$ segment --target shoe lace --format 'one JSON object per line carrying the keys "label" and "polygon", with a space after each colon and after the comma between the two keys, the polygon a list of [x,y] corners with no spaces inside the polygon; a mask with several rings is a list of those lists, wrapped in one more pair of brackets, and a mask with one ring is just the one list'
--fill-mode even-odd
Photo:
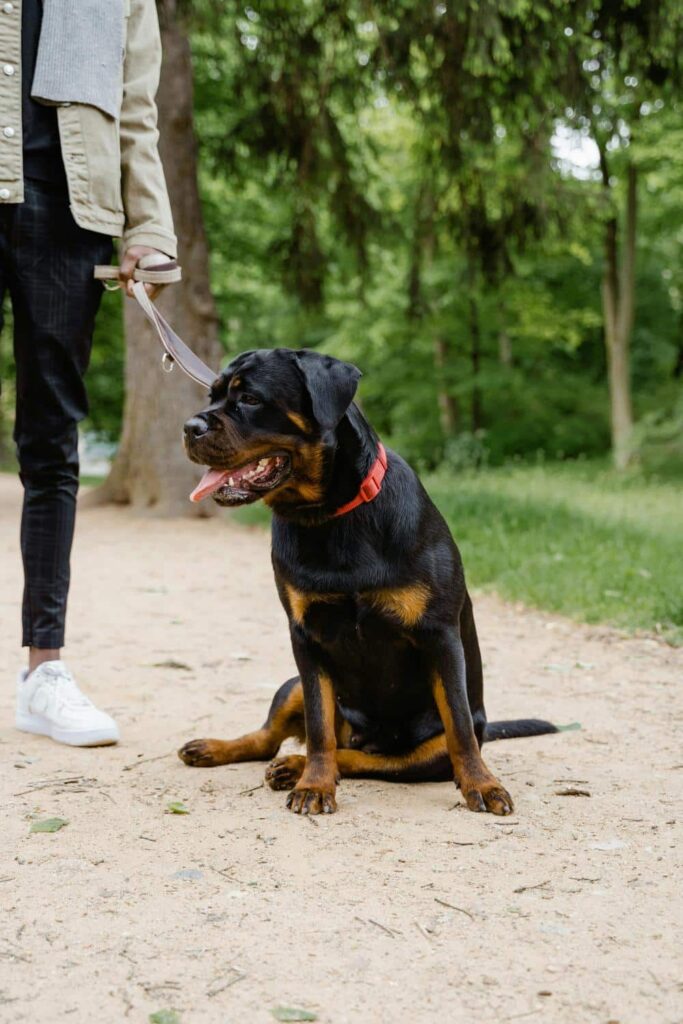
{"label": "shoe lace", "polygon": [[71,675],[66,671],[50,666],[45,673],[46,678],[42,681],[51,688],[54,694],[56,709],[60,711],[69,708],[88,707],[93,704],[80,690]]}

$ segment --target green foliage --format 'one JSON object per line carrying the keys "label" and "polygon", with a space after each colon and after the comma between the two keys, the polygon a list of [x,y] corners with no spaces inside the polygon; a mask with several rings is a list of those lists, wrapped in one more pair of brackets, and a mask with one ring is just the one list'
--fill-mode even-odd
{"label": "green foliage", "polygon": [[[227,353],[269,345],[316,346],[358,363],[365,375],[361,390],[365,409],[383,436],[419,467],[500,465],[513,458],[600,456],[609,449],[609,419],[601,299],[605,223],[622,209],[626,161],[638,167],[637,290],[631,361],[641,460],[659,471],[678,459],[683,351],[683,176],[680,83],[681,10],[676,1],[633,0],[624,6],[601,0],[479,0],[466,4],[425,4],[410,0],[371,6],[336,0],[266,0],[255,6],[199,0],[185,4],[194,60],[196,129],[212,279]],[[123,374],[121,297],[106,295],[103,301],[88,380],[91,399],[89,428],[115,439],[121,423]],[[7,330],[0,345],[0,369],[7,383],[0,404],[0,452],[7,452],[13,400],[11,356]],[[569,146],[581,142],[580,157],[589,167],[571,164]],[[607,189],[592,147],[601,147]]]}
{"label": "green foliage", "polygon": [[[630,146],[641,170],[638,281],[632,359],[636,412],[671,420],[679,387],[671,375],[682,357],[680,261],[676,258],[683,216],[680,163],[671,157],[683,147],[678,99],[669,83],[677,76],[675,39],[681,23],[669,5],[635,3],[619,13],[610,4],[507,3],[429,6],[408,0],[380,11],[322,0],[301,5],[271,1],[247,10],[230,1],[201,21],[193,34],[197,124],[213,281],[228,352],[266,345],[314,346],[355,361],[365,372],[361,393],[366,410],[383,435],[419,466],[434,466],[478,437],[478,462],[497,464],[516,456],[563,458],[606,453],[609,445],[609,418],[600,294],[606,209],[597,167],[578,176],[552,151],[558,125],[574,140],[599,132],[611,155],[614,200],[621,202],[620,154]],[[440,410],[447,395],[453,420],[445,426]],[[446,355],[441,366],[434,356],[439,346]],[[639,66],[637,84],[629,61]]]}

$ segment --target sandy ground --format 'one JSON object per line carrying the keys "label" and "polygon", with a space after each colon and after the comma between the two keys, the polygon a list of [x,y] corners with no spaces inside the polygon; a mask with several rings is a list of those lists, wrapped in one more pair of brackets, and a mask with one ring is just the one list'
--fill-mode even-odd
{"label": "sandy ground", "polygon": [[[124,739],[117,748],[77,751],[12,729],[20,575],[17,549],[19,489],[12,477],[0,477],[0,650],[5,677],[0,734],[3,823],[0,844],[0,1021],[146,1022],[153,1011],[175,1008],[183,1024],[272,1023],[274,1006],[306,1008],[322,1022],[533,1021],[639,1024],[682,1021],[680,862],[677,866],[683,753],[674,729],[681,707],[682,653],[651,639],[630,639],[480,597],[475,604],[485,656],[489,717],[541,714],[561,723],[579,720],[584,731],[492,745],[486,758],[514,794],[517,812],[508,820],[467,812],[452,784],[408,785],[348,781],[340,786],[338,814],[313,821],[295,817],[284,808],[285,795],[262,787],[263,767],[255,763],[208,771],[186,768],[173,753],[183,741],[200,735],[229,736],[261,723],[275,685],[293,672],[286,627],[272,582],[266,534],[217,521],[154,522],[107,509],[82,512],[77,539],[70,622],[70,661],[85,689],[120,721]],[[70,823],[57,834],[28,834],[32,819],[57,816]],[[169,801],[183,800],[191,812],[186,817],[164,813]],[[559,795],[572,786],[591,796]]]}

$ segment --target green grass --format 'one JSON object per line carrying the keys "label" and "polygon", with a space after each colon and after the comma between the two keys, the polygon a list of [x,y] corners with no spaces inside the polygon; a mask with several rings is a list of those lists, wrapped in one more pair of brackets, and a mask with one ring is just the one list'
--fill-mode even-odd
{"label": "green grass", "polygon": [[474,587],[494,589],[503,596],[591,623],[604,622],[630,630],[640,629],[661,634],[673,643],[683,643],[683,486],[649,480],[636,473],[620,476],[592,463],[566,463],[533,467],[521,465],[461,475],[442,471],[425,480],[427,488],[448,521],[462,553],[468,578]]}
{"label": "green grass", "polygon": [[[683,485],[647,479],[637,472],[619,476],[603,465],[590,462],[536,465],[516,465],[477,472],[458,473],[444,469],[423,479],[427,489],[446,518],[463,555],[468,581],[474,588],[494,590],[504,597],[591,623],[608,623],[631,631],[640,630],[659,634],[673,643],[683,644]],[[239,522],[267,526],[270,512],[259,504],[232,513]]]}

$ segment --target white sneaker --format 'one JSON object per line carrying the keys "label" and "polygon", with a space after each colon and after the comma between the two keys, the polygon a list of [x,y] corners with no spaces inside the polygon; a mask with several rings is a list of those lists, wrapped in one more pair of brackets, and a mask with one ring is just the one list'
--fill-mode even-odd
{"label": "white sneaker", "polygon": [[96,746],[116,743],[119,739],[119,730],[114,720],[107,714],[99,709],[81,692],[66,665],[60,659],[43,663],[29,675],[27,670],[20,672],[17,681],[16,727],[22,731],[48,736],[58,742],[76,746]]}

